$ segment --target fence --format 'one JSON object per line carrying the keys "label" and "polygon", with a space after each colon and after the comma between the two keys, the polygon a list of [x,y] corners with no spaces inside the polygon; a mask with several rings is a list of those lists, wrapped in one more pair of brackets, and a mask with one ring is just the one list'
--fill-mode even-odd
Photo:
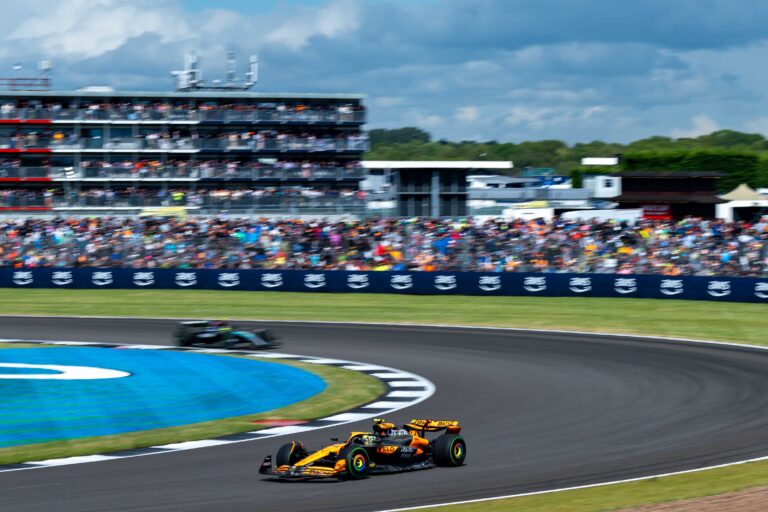
{"label": "fence", "polygon": [[246,270],[134,269],[54,269],[50,268],[30,269],[2,268],[0,272],[0,287],[29,288],[67,288],[90,289],[106,288],[129,289],[184,289],[374,293],[389,293],[439,295],[618,297],[755,302],[768,303],[768,278],[717,277],[595,274],[444,272],[405,272]]}

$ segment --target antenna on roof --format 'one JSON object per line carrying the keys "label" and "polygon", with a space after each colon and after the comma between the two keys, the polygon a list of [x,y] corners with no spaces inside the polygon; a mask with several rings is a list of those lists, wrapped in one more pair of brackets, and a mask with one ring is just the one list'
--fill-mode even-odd
{"label": "antenna on roof", "polygon": [[231,51],[227,53],[227,83],[236,83],[236,66],[235,53]]}
{"label": "antenna on roof", "polygon": [[42,60],[38,62],[38,71],[41,73],[37,76],[23,76],[18,73],[22,71],[23,67],[21,62],[14,62],[12,67],[14,74],[10,77],[0,77],[0,90],[23,91],[47,91],[51,90],[52,80],[51,82],[50,74],[52,67],[50,60]]}
{"label": "antenna on roof", "polygon": [[249,71],[246,75],[245,81],[238,80],[236,76],[236,61],[234,52],[227,52],[227,65],[226,80],[213,80],[212,85],[205,85],[202,70],[198,68],[198,60],[195,52],[190,52],[185,55],[185,69],[171,72],[175,79],[175,90],[181,92],[206,91],[244,91],[249,89],[257,82],[258,68],[258,60],[254,54],[249,58]]}
{"label": "antenna on roof", "polygon": [[258,70],[259,66],[258,57],[255,53],[249,57],[249,70],[246,74],[246,82],[251,84],[255,84],[258,80]]}

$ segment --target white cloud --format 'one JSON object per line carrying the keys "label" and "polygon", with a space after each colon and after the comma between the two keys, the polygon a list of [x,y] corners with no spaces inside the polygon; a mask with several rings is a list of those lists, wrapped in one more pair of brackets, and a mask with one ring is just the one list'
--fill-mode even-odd
{"label": "white cloud", "polygon": [[118,0],[70,0],[66,2],[50,1],[37,1],[32,12],[25,12],[24,17],[13,31],[5,37],[6,41],[23,42],[26,47],[39,50],[41,57],[70,57],[85,58],[97,56],[120,47],[130,39],[148,33],[157,34],[164,43],[180,40],[190,35],[191,31],[182,14],[174,5],[162,1],[138,0],[129,3]]}
{"label": "white cloud", "polygon": [[421,110],[411,109],[404,113],[400,118],[400,126],[416,126],[424,128],[436,128],[441,126],[444,124],[445,120],[443,116]]}
{"label": "white cloud", "polygon": [[719,129],[719,124],[706,114],[700,114],[691,118],[691,127],[686,129],[673,129],[670,135],[674,138],[694,138],[711,133]]}
{"label": "white cloud", "polygon": [[585,123],[593,123],[604,124],[612,119],[615,114],[612,109],[602,105],[596,105],[584,107],[562,105],[555,107],[516,106],[507,111],[503,119],[508,125],[515,126],[525,125],[533,129],[540,129],[550,127],[571,127],[575,125],[581,126]]}
{"label": "white cloud", "polygon": [[266,38],[267,42],[286,46],[293,50],[299,50],[306,46],[310,38],[317,36],[323,36],[327,38],[333,38],[340,34],[345,34],[358,28],[360,23],[360,7],[357,1],[351,0],[335,0],[326,6],[303,10],[301,14],[295,13],[287,18],[282,24],[267,34]]}
{"label": "white cloud", "polygon": [[402,97],[392,96],[379,96],[371,98],[370,105],[376,107],[384,108],[402,105],[406,102],[406,98]]}
{"label": "white cloud", "polygon": [[479,117],[479,111],[478,107],[474,106],[467,106],[463,107],[459,107],[457,108],[454,116],[457,120],[465,122],[469,122],[476,121]]}
{"label": "white cloud", "polygon": [[747,122],[745,126],[747,131],[759,133],[765,135],[763,136],[768,136],[768,117],[762,117]]}

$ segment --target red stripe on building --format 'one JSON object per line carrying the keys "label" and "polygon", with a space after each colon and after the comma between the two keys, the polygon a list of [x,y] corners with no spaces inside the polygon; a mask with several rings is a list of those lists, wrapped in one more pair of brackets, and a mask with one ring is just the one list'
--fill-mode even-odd
{"label": "red stripe on building", "polygon": [[0,119],[0,124],[52,124],[52,121],[49,119],[23,119],[25,120],[19,119]]}
{"label": "red stripe on building", "polygon": [[0,149],[0,153],[52,153],[51,149],[47,148],[39,148],[19,149],[15,149],[3,148],[5,149]]}
{"label": "red stripe on building", "polygon": [[17,177],[13,178],[0,178],[0,182],[50,182],[53,180],[49,177],[38,177],[22,178]]}
{"label": "red stripe on building", "polygon": [[18,207],[12,207],[0,206],[0,211],[48,211],[53,209],[50,207],[40,206]]}

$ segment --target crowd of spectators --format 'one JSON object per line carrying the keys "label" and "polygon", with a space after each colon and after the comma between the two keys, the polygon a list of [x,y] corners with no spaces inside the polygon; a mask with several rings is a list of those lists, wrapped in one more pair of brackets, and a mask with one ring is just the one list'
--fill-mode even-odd
{"label": "crowd of spectators", "polygon": [[0,119],[50,119],[147,121],[160,120],[184,120],[189,121],[204,120],[253,121],[344,122],[358,122],[363,120],[365,109],[362,105],[348,102],[344,103],[309,104],[301,101],[288,102],[228,103],[221,104],[205,102],[195,105],[183,101],[172,103],[160,101],[151,102],[139,101],[91,101],[63,103],[58,101],[7,101],[0,106]]}
{"label": "crowd of spectators", "polygon": [[362,151],[368,148],[368,136],[364,133],[322,133],[267,130],[249,131],[230,131],[161,130],[103,138],[99,136],[82,137],[71,130],[35,128],[31,130],[0,130],[0,149],[36,149],[40,148],[67,149],[96,149],[161,150],[165,151],[207,149],[238,149],[254,151]]}
{"label": "crowd of spectators", "polygon": [[768,219],[752,224],[687,218],[681,221],[641,221],[634,225],[618,222],[490,220],[483,222],[424,219],[374,219],[344,222],[232,218],[222,216],[181,220],[169,218],[76,218],[8,220],[0,224],[0,267],[42,267],[231,268],[366,270],[585,272],[631,274],[768,276]]}
{"label": "crowd of spectators", "polygon": [[180,159],[158,160],[160,159],[88,160],[83,160],[77,168],[73,165],[52,167],[49,160],[42,160],[33,167],[25,167],[19,158],[0,158],[0,177],[13,177],[23,170],[33,169],[51,172],[42,172],[42,176],[49,176],[59,178],[129,178],[134,179],[165,178],[280,179],[311,179],[359,177],[364,173],[360,161],[341,162],[333,160],[324,161],[294,160],[239,161],[235,160],[215,159],[196,160]]}
{"label": "crowd of spectators", "polygon": [[182,206],[223,210],[274,209],[331,208],[335,206],[365,208],[365,192],[356,189],[348,188],[314,187],[290,187],[217,188],[201,188],[197,189],[129,187],[93,188],[68,192],[62,189],[0,189],[0,207],[81,207],[118,207]]}

